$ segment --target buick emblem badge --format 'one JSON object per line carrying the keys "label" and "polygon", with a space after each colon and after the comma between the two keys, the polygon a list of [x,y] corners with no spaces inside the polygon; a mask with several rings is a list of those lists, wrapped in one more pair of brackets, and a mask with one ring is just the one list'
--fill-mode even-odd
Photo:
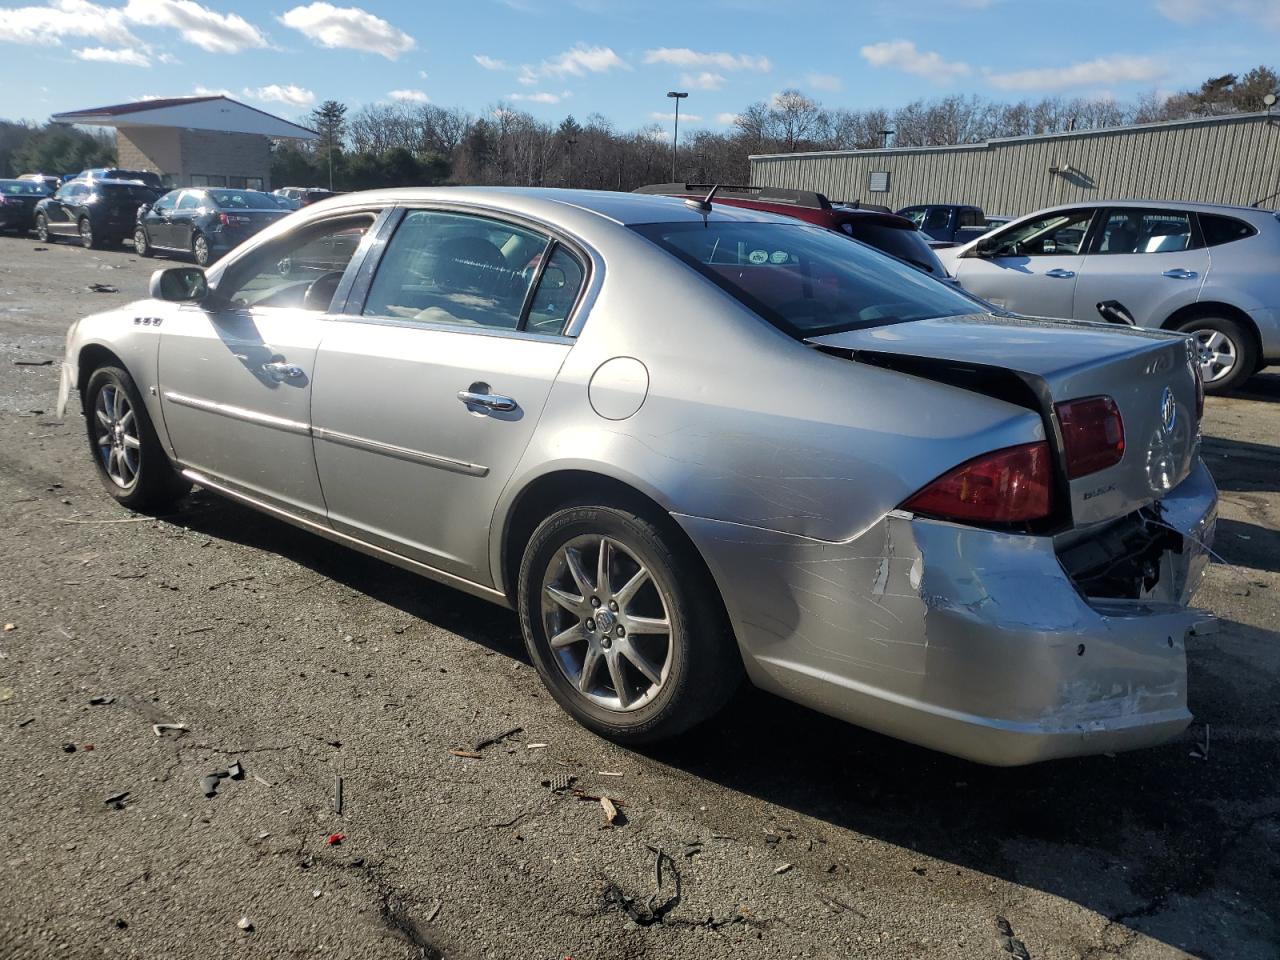
{"label": "buick emblem badge", "polygon": [[1177,409],[1171,389],[1166,386],[1163,392],[1160,411],[1161,415],[1161,424],[1165,434],[1171,434],[1176,421]]}

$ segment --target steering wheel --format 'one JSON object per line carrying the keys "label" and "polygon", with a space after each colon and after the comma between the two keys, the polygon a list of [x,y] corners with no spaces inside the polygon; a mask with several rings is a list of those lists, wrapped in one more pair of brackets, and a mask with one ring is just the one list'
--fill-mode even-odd
{"label": "steering wheel", "polygon": [[304,293],[302,303],[303,308],[311,310],[322,311],[327,311],[343,275],[343,271],[332,271],[322,275],[308,284]]}

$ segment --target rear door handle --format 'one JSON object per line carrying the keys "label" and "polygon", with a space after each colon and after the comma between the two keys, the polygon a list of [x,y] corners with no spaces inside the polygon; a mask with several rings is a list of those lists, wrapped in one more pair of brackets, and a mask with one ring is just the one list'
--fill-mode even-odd
{"label": "rear door handle", "polygon": [[1045,277],[1056,278],[1075,278],[1076,272],[1060,268],[1054,268],[1045,273]]}
{"label": "rear door handle", "polygon": [[1193,279],[1197,276],[1197,272],[1179,268],[1174,268],[1163,272],[1162,276],[1175,279]]}
{"label": "rear door handle", "polygon": [[490,410],[504,412],[514,411],[517,407],[516,401],[512,398],[494,394],[469,390],[458,391],[457,399],[469,407],[479,407]]}
{"label": "rear door handle", "polygon": [[288,379],[294,380],[305,378],[305,371],[300,367],[283,361],[264,363],[262,369],[275,380],[280,381]]}

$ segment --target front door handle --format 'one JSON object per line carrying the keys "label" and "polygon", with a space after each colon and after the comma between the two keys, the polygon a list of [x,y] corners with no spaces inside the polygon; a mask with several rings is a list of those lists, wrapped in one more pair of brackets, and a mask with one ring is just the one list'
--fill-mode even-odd
{"label": "front door handle", "polygon": [[514,411],[517,407],[516,401],[512,398],[494,394],[469,390],[458,391],[457,399],[469,407],[473,406],[495,411],[506,412]]}
{"label": "front door handle", "polygon": [[1179,268],[1174,268],[1169,270],[1164,271],[1162,275],[1167,278],[1180,279],[1193,279],[1197,276],[1197,272]]}
{"label": "front door handle", "polygon": [[281,361],[264,363],[262,369],[276,381],[297,380],[305,377],[305,372],[301,367]]}
{"label": "front door handle", "polygon": [[1054,268],[1045,273],[1045,277],[1056,278],[1075,278],[1076,272],[1060,268]]}

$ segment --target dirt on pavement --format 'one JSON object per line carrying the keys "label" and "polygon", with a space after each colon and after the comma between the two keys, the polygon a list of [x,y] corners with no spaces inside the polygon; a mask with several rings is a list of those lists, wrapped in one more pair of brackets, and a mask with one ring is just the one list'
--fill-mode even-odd
{"label": "dirt on pavement", "polygon": [[[200,492],[161,520],[130,515],[103,493],[88,457],[78,407],[60,422],[53,411],[64,333],[72,319],[142,297],[155,266],[126,247],[105,252],[3,237],[0,241],[0,623],[0,735],[0,957],[275,958],[285,957],[418,958],[993,958],[1026,954],[1032,958],[1275,958],[1280,951],[1280,790],[1277,779],[1280,660],[1280,374],[1261,375],[1239,397],[1209,400],[1203,449],[1222,490],[1219,554],[1196,601],[1222,618],[1219,633],[1190,643],[1190,691],[1196,722],[1179,741],[1157,749],[1007,770],[984,768],[887,739],[749,689],[716,721],[664,748],[628,751],[594,737],[561,714],[528,664],[514,615]],[[240,761],[244,777],[219,779],[208,798],[201,780]],[[598,797],[609,796],[621,814],[611,827]]]}

